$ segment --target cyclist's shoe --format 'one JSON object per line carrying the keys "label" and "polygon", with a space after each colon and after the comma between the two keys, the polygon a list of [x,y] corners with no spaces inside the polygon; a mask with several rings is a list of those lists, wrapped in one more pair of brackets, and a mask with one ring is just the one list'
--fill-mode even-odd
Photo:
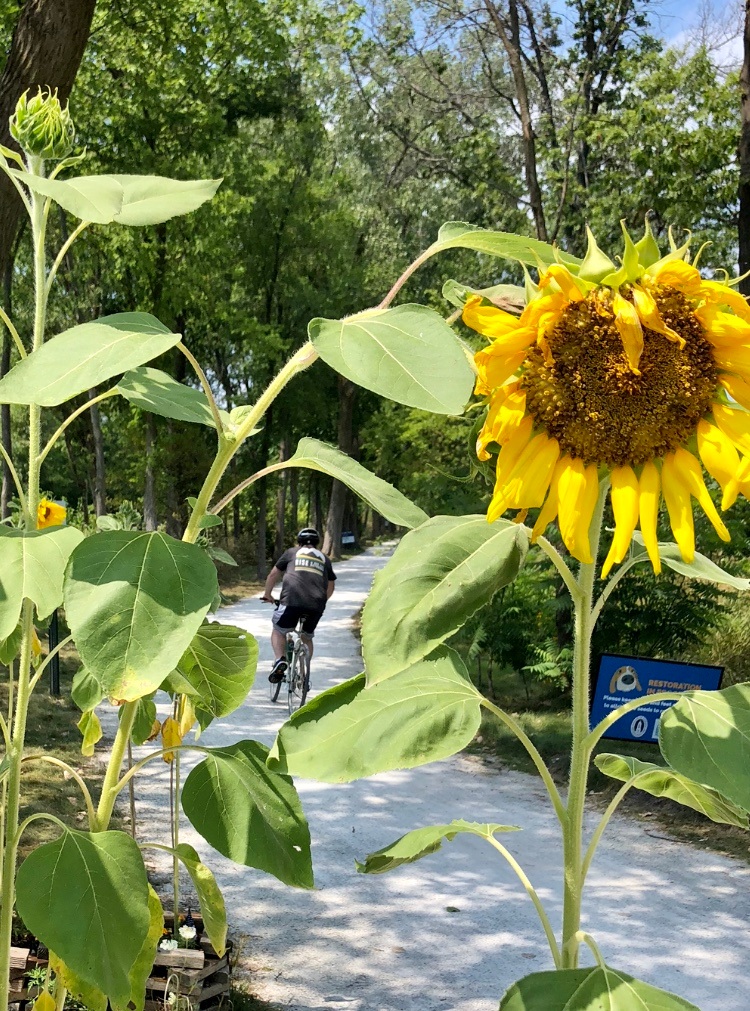
{"label": "cyclist's shoe", "polygon": [[276,660],[273,665],[270,673],[268,677],[269,682],[274,683],[274,684],[283,681],[288,665],[287,660],[283,657]]}

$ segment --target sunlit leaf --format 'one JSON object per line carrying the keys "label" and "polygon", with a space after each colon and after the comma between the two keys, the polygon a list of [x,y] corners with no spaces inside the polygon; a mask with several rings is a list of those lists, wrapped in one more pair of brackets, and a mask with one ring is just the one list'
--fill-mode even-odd
{"label": "sunlit leaf", "polygon": [[700,1011],[697,1007],[682,998],[657,988],[610,967],[597,967],[591,968],[551,971],[532,974],[512,985],[501,1000],[499,1011]]}
{"label": "sunlit leaf", "polygon": [[463,820],[455,820],[449,824],[430,826],[414,830],[404,835],[389,845],[367,856],[363,862],[356,862],[357,870],[362,873],[379,874],[416,861],[439,850],[444,841],[451,841],[459,834],[473,834],[485,839],[491,839],[498,832],[518,831],[518,827],[498,824],[484,824],[468,822]]}
{"label": "sunlit leaf", "polygon": [[245,700],[254,682],[258,656],[258,643],[250,633],[241,628],[214,622],[205,622],[198,631],[177,665],[177,673],[184,681],[183,689],[195,697],[196,709],[204,710],[214,717],[224,717],[236,710]]}
{"label": "sunlit leaf", "polygon": [[470,615],[489,601],[495,592],[515,578],[525,558],[528,546],[528,535],[522,526],[501,520],[489,525],[483,515],[435,517],[404,537],[386,566],[377,575],[363,612],[362,629],[363,652],[368,684],[374,684],[393,676],[429,654],[459,629]]}
{"label": "sunlit leaf", "polygon": [[579,258],[536,239],[511,233],[493,231],[479,228],[465,222],[451,221],[441,227],[437,240],[430,249],[435,253],[451,248],[461,247],[490,255],[518,261],[536,267],[539,262],[545,265],[550,265],[559,261],[574,268],[581,263]]}
{"label": "sunlit leaf", "polygon": [[0,382],[0,403],[54,406],[61,404],[115,376],[141,365],[161,355],[179,342],[181,335],[172,333],[149,313],[120,313],[76,326],[52,338],[35,351],[19,361]]}
{"label": "sunlit leaf", "polygon": [[684,806],[697,811],[716,822],[749,828],[748,813],[740,808],[716,791],[701,785],[667,767],[641,761],[636,758],[611,754],[599,754],[593,761],[603,774],[625,783],[634,776],[639,776],[634,786],[656,797],[666,797]]}
{"label": "sunlit leaf", "polygon": [[438,648],[432,657],[373,687],[366,689],[364,674],[318,695],[281,727],[269,757],[269,766],[279,771],[326,782],[347,782],[389,770],[411,768],[457,754],[474,738],[479,728],[481,697],[469,680],[465,667],[456,652],[444,646]]}
{"label": "sunlit leaf", "polygon": [[298,467],[310,469],[332,476],[343,483],[387,520],[397,525],[413,528],[428,520],[428,515],[391,485],[373,474],[356,461],[333,446],[312,438],[304,438],[299,441],[295,454],[284,463],[284,467]]}
{"label": "sunlit leaf", "polygon": [[135,841],[126,833],[113,831],[86,833],[66,829],[56,841],[38,847],[23,862],[17,874],[17,909],[26,927],[86,983],[99,989],[114,1003],[127,1004],[131,994],[130,972],[149,932],[151,920],[148,899],[148,883],[141,853]]}
{"label": "sunlit leaf", "polygon": [[155,690],[175,666],[195,635],[218,590],[215,565],[199,546],[180,541],[159,532],[110,531],[87,538],[71,556],[65,580],[65,612],[83,662],[96,677],[107,697],[130,702]]}
{"label": "sunlit leaf", "polygon": [[525,288],[516,285],[508,284],[499,284],[487,288],[479,289],[463,284],[453,279],[449,279],[443,284],[442,293],[444,298],[458,308],[463,308],[468,298],[478,295],[490,302],[510,312],[511,305],[518,311],[527,303]]}
{"label": "sunlit leaf", "polygon": [[662,713],[659,722],[659,742],[662,753],[670,766],[678,772],[717,791],[745,810],[750,812],[750,684],[738,684],[719,691],[696,691],[684,693],[677,703]]}
{"label": "sunlit leaf", "polygon": [[192,825],[206,841],[226,857],[238,863],[268,872],[286,884],[306,888],[313,888],[309,829],[295,788],[290,778],[266,768],[268,749],[260,743],[247,740],[226,748],[212,749],[203,761],[192,770],[185,781],[182,796],[183,808]]}
{"label": "sunlit leaf", "polygon": [[[181,421],[215,427],[214,418],[204,392],[178,382],[166,373],[160,370],[146,366],[141,366],[127,372],[117,384],[118,392],[136,407],[161,416]],[[227,417],[226,412],[219,412]]]}
{"label": "sunlit leaf", "polygon": [[361,386],[399,403],[435,413],[453,415],[461,414],[472,393],[475,376],[466,348],[442,317],[433,310],[421,305],[406,304],[391,308],[370,310],[342,320],[313,319],[308,328],[310,339],[321,358],[334,370]]}
{"label": "sunlit leaf", "polygon": [[197,894],[206,933],[215,951],[219,956],[223,955],[226,949],[227,921],[224,899],[212,872],[201,860],[196,850],[188,844],[182,843],[176,847],[177,854],[189,873]]}
{"label": "sunlit leaf", "polygon": [[28,598],[35,604],[39,619],[44,620],[63,602],[63,577],[68,560],[75,547],[83,541],[83,533],[72,527],[57,527],[39,531],[24,531],[4,526],[0,527],[0,640],[8,639],[16,633],[24,598]]}
{"label": "sunlit leaf", "polygon": [[126,225],[146,225],[158,223],[192,212],[213,197],[222,180],[174,180],[158,176],[120,175],[94,175],[75,177],[63,180],[46,178],[13,169],[12,174],[36,192],[50,197],[66,210],[81,220],[102,224],[115,222]]}

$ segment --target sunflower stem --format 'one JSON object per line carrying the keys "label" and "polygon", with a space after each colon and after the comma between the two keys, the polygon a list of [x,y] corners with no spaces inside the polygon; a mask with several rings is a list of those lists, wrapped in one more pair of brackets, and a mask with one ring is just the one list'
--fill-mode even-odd
{"label": "sunflower stem", "polygon": [[586,790],[592,748],[588,744],[591,636],[593,631],[593,594],[596,575],[596,562],[602,525],[603,513],[609,482],[605,479],[600,483],[599,494],[590,529],[591,563],[581,563],[577,583],[579,593],[573,597],[575,617],[574,663],[572,693],[572,710],[573,738],[566,815],[563,831],[563,855],[564,875],[562,953],[562,968],[577,968],[580,944],[581,901],[583,885],[583,836]]}

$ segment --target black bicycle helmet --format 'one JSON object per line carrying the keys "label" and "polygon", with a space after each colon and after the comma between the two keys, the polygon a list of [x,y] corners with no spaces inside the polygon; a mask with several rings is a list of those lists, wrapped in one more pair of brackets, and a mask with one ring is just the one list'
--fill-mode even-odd
{"label": "black bicycle helmet", "polygon": [[319,543],[320,539],[318,532],[315,528],[310,527],[300,530],[297,536],[297,543],[300,545],[311,545],[315,546]]}

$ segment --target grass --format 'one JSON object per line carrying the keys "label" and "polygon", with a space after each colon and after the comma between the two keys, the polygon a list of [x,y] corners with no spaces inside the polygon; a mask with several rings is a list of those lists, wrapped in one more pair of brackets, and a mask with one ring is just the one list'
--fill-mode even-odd
{"label": "grass", "polygon": [[[540,752],[557,783],[562,784],[566,781],[572,738],[568,701],[563,697],[551,698],[538,686],[532,686],[531,701],[527,702],[520,679],[510,671],[495,676],[495,704],[514,715]],[[648,824],[650,833],[682,841],[750,863],[750,834],[745,830],[732,826],[714,823],[700,814],[667,799],[655,797],[633,788],[618,809]],[[480,733],[469,749],[475,753],[494,756],[505,767],[536,774],[529,756],[516,737],[489,713],[483,717]],[[613,753],[663,765],[664,761],[657,745],[605,739],[596,746],[595,754]],[[592,766],[589,782],[589,794],[596,808],[603,810],[622,784],[609,779]]]}
{"label": "grass", "polygon": [[222,602],[230,604],[252,596],[259,596],[263,591],[265,585],[257,580],[257,568],[255,564],[246,563],[236,566],[220,565],[218,569],[220,590],[222,595]]}

